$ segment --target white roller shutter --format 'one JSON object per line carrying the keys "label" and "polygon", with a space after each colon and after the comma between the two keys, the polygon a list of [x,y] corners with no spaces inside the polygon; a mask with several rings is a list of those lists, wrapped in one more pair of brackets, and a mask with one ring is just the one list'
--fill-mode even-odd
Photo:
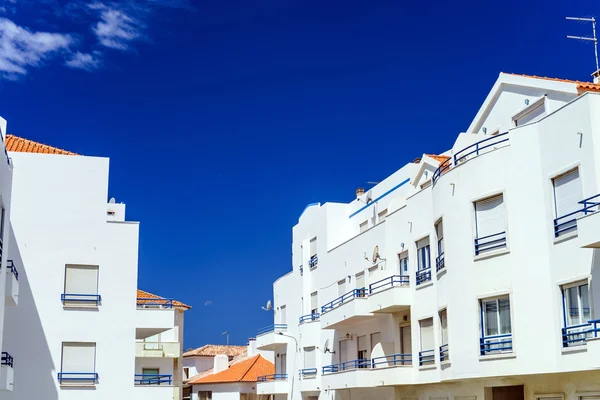
{"label": "white roller shutter", "polygon": [[305,369],[314,368],[316,367],[316,361],[315,354],[316,356],[315,347],[305,347],[304,350],[304,367]]}
{"label": "white roller shutter", "polygon": [[582,199],[582,192],[578,168],[552,180],[554,184],[555,208],[556,218],[563,216],[581,209],[583,207],[579,203]]}
{"label": "white roller shutter", "polygon": [[441,311],[440,310],[439,316],[440,314],[441,335],[441,337],[442,345],[447,344],[448,344],[448,337],[447,316],[447,310],[445,309]]}
{"label": "white roller shutter", "polygon": [[98,294],[98,266],[93,266],[66,265],[65,284],[65,294]]}
{"label": "white roller shutter", "polygon": [[365,277],[364,273],[360,273],[356,275],[356,288],[359,289],[364,288],[365,286]]}
{"label": "white roller shutter", "polygon": [[315,292],[311,293],[311,313],[317,313],[318,311],[318,292]]}
{"label": "white roller shutter", "polygon": [[310,240],[310,255],[311,257],[317,254],[317,237],[314,237],[314,238]]}
{"label": "white roller shutter", "polygon": [[475,202],[477,238],[480,238],[500,233],[506,231],[505,210],[504,212],[503,195],[499,195],[483,200]]}
{"label": "white roller shutter", "polygon": [[433,322],[433,318],[426,318],[428,319],[421,320],[420,323],[421,348],[421,351],[432,350],[434,349]]}
{"label": "white roller shutter", "polygon": [[344,280],[338,282],[338,296],[342,296],[343,295],[346,293],[346,281]]}
{"label": "white roller shutter", "polygon": [[95,355],[96,343],[63,343],[62,354],[62,364],[61,371],[64,373],[72,373],[76,372],[83,373],[95,373]]}

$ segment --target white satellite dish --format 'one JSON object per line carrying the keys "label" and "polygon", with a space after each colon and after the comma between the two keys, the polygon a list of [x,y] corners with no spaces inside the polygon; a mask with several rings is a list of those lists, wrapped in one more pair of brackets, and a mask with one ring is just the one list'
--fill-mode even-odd
{"label": "white satellite dish", "polygon": [[372,262],[375,263],[376,263],[378,259],[381,259],[379,252],[379,247],[376,245],[374,248],[372,258]]}
{"label": "white satellite dish", "polygon": [[365,196],[365,203],[368,204],[372,201],[372,190],[368,190]]}
{"label": "white satellite dish", "polygon": [[116,203],[116,199],[113,197],[109,200],[109,204],[114,204]]}
{"label": "white satellite dish", "polygon": [[272,308],[272,304],[271,300],[268,300],[265,307],[262,307],[262,309],[266,311],[270,311]]}

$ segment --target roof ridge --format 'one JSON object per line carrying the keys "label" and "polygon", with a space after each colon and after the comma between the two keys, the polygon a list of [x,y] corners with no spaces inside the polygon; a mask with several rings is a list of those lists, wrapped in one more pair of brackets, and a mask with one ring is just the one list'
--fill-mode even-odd
{"label": "roof ridge", "polygon": [[254,366],[258,360],[261,356],[262,355],[258,354],[249,359],[251,360],[253,359],[252,363],[251,363],[244,373],[243,373],[238,381],[241,382],[243,381],[245,377]]}

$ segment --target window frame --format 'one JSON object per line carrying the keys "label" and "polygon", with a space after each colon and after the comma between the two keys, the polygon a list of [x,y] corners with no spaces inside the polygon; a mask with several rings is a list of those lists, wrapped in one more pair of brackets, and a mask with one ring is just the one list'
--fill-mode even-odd
{"label": "window frame", "polygon": [[[509,227],[508,214],[507,197],[504,190],[489,193],[471,200],[472,206],[472,218],[474,243],[473,248],[473,254],[476,259],[483,258],[500,254],[510,251],[509,240]],[[504,240],[504,246],[495,248],[478,250],[476,244],[481,245],[477,243],[480,239],[484,239],[490,236],[490,235],[479,237],[479,224],[477,216],[477,203],[484,202],[492,199],[496,197],[502,197],[502,202],[504,226],[504,231],[493,234],[491,236],[497,235],[504,233],[504,237],[502,238],[493,240],[492,242]]]}
{"label": "window frame", "polygon": [[542,115],[540,119],[541,119],[548,115],[548,111],[546,105],[546,96],[542,96],[542,97],[536,100],[528,105],[520,111],[513,115],[511,119],[513,127],[518,127],[529,124],[534,122],[538,122],[540,120],[534,121],[529,121],[523,124],[519,124],[518,121],[531,114],[535,112],[540,108],[543,108],[545,115]]}
{"label": "window frame", "polygon": [[[513,302],[512,294],[513,293],[507,292],[489,296],[479,297],[478,300],[479,305],[480,327],[480,340],[492,336],[510,334],[511,344],[511,350],[488,350],[483,356],[480,349],[480,356],[487,357],[494,357],[508,355],[514,355],[516,352],[515,348],[514,327]],[[497,313],[498,334],[486,336],[485,332],[486,330],[485,317],[483,305],[486,302],[490,302],[492,301],[496,301],[497,308],[496,315]],[[509,305],[509,311],[510,333],[501,333],[500,312],[499,299],[508,299]]]}

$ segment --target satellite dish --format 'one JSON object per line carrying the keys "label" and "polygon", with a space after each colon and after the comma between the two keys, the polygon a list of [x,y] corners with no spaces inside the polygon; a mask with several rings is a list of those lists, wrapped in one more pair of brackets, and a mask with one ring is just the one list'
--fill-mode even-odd
{"label": "satellite dish", "polygon": [[379,252],[379,247],[376,245],[373,251],[372,260],[373,263],[376,263],[378,259],[381,259]]}
{"label": "satellite dish", "polygon": [[115,204],[116,202],[115,198],[113,197],[109,200],[109,204]]}
{"label": "satellite dish", "polygon": [[372,200],[372,190],[368,190],[366,194],[365,199],[366,204],[369,204]]}
{"label": "satellite dish", "polygon": [[272,308],[272,304],[271,300],[268,300],[265,307],[262,307],[262,309],[266,311],[270,311]]}

